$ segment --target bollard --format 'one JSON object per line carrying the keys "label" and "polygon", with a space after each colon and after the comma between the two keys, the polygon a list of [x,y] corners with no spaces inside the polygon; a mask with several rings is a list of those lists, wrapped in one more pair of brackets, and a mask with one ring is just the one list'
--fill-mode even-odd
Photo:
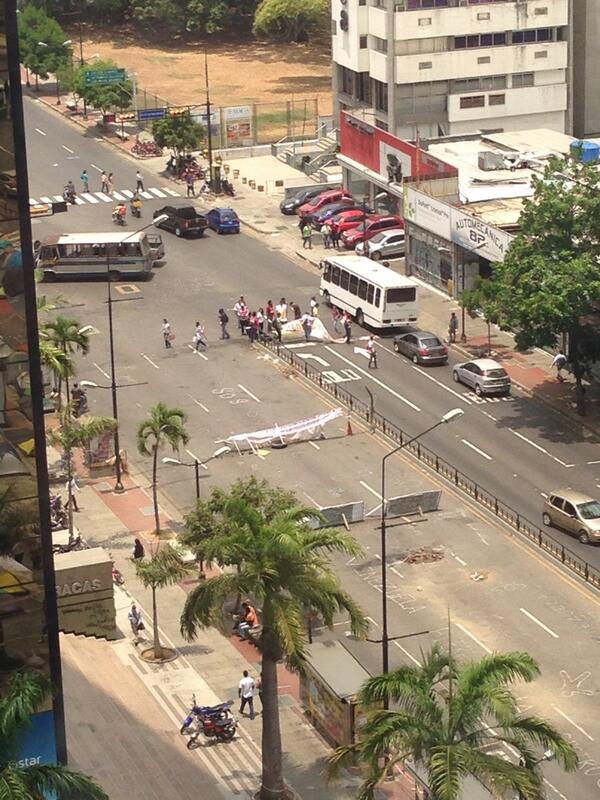
{"label": "bollard", "polygon": [[240,174],[240,170],[238,169],[234,169],[233,172],[233,178],[235,179],[239,178]]}

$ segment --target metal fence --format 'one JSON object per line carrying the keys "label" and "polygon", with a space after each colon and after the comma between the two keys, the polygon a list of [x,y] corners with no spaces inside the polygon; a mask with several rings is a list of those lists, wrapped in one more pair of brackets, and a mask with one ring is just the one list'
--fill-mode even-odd
{"label": "metal fence", "polygon": [[[546,532],[513,509],[479,483],[463,473],[450,463],[417,441],[405,447],[421,461],[534,544],[546,554],[550,556],[587,583],[600,591],[600,571]],[[323,374],[298,357],[291,351],[275,342],[263,345],[273,351],[284,361],[347,407],[371,427],[378,430],[398,444],[406,442],[411,436],[377,412],[372,412],[369,404],[357,398],[349,391],[323,378]]]}

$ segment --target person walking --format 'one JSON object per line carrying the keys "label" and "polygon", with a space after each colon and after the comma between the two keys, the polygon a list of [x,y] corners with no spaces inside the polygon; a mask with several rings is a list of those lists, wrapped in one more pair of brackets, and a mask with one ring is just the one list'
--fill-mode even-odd
{"label": "person walking", "polygon": [[340,233],[337,226],[331,225],[331,232],[330,237],[331,241],[331,245],[333,249],[338,250],[339,248],[340,237]]}
{"label": "person walking", "polygon": [[128,614],[128,618],[134,639],[134,644],[137,645],[140,640],[140,632],[145,630],[145,628],[141,612],[134,601],[132,602]]}
{"label": "person walking", "polygon": [[271,322],[272,330],[274,331],[278,341],[280,344],[282,341],[282,326],[280,318],[276,314]]}
{"label": "person walking", "polygon": [[344,331],[345,335],[345,343],[351,343],[351,318],[348,312],[345,312],[343,320]]}
{"label": "person walking", "polygon": [[244,296],[240,296],[238,301],[234,305],[233,309],[238,321],[238,326],[242,334],[244,333],[244,328],[242,322],[242,312],[246,307],[245,299]]}
{"label": "person walking", "polygon": [[306,313],[301,317],[302,325],[304,332],[306,342],[310,341],[312,329],[314,322],[315,318],[310,313]]}
{"label": "person walking", "polygon": [[80,489],[79,485],[77,483],[76,478],[73,474],[67,481],[65,485],[65,488],[67,492],[67,502],[64,507],[68,508],[70,502],[71,503],[74,511],[79,513],[80,509],[78,504],[76,496]]}
{"label": "person walking", "polygon": [[111,195],[114,189],[114,177],[112,172],[110,172],[107,177],[106,184],[107,182],[107,188],[106,192]]}
{"label": "person walking", "polygon": [[106,193],[108,193],[108,181],[106,172],[102,169],[101,176],[101,192]]}
{"label": "person walking", "polygon": [[250,719],[254,719],[254,712],[253,699],[255,688],[255,682],[253,678],[249,676],[248,670],[244,670],[242,679],[240,681],[238,691],[238,695],[240,699],[240,708],[239,713],[242,715],[247,704],[250,712]]}
{"label": "person walking", "polygon": [[274,318],[275,314],[275,311],[273,303],[271,299],[269,299],[266,304],[265,311],[267,317],[270,321]]}
{"label": "person walking", "polygon": [[227,314],[223,308],[218,309],[218,317],[221,330],[221,339],[225,340],[230,339],[230,335],[227,329],[227,326],[229,322],[229,318]]}
{"label": "person walking", "polygon": [[280,320],[282,325],[288,322],[288,305],[286,301],[285,297],[282,297],[277,305],[276,304],[275,310]]}
{"label": "person walking", "polygon": [[551,366],[556,367],[557,373],[557,380],[560,382],[564,382],[565,378],[562,374],[562,370],[564,369],[567,364],[567,358],[561,349],[559,349],[552,362]]}
{"label": "person walking", "polygon": [[164,343],[166,349],[170,349],[172,346],[172,339],[175,337],[171,330],[171,326],[167,319],[163,317],[162,331]]}
{"label": "person walking", "polygon": [[333,326],[335,334],[340,334],[341,330],[340,329],[340,324],[342,316],[340,309],[336,306],[332,306],[332,310],[331,313]]}
{"label": "person walking", "polygon": [[449,336],[449,343],[456,343],[456,336],[458,329],[458,319],[455,312],[453,311],[450,316],[448,332]]}
{"label": "person walking", "polygon": [[200,346],[204,347],[204,349],[207,349],[207,345],[204,326],[198,320],[195,325],[195,330],[193,338],[193,342],[195,346],[195,352],[199,352]]}
{"label": "person walking", "polygon": [[84,169],[80,177],[83,187],[83,192],[89,192],[89,176],[87,172],[88,171]]}
{"label": "person walking", "polygon": [[368,368],[377,368],[377,356],[375,342],[373,334],[367,342],[366,349],[369,355]]}
{"label": "person walking", "polygon": [[323,242],[325,249],[329,249],[331,241],[331,234],[332,230],[330,225],[325,221],[320,230],[320,232],[323,238]]}
{"label": "person walking", "polygon": [[300,306],[296,303],[291,303],[291,307],[293,311],[295,321],[296,320],[301,319],[302,315],[302,312]]}
{"label": "person walking", "polygon": [[312,227],[307,221],[303,226],[301,232],[303,245],[303,249],[312,249],[312,236],[313,232]]}
{"label": "person walking", "polygon": [[143,559],[145,556],[145,549],[142,543],[139,538],[134,538],[134,544],[132,554],[132,558],[137,561]]}
{"label": "person walking", "polygon": [[144,189],[144,185],[142,176],[139,170],[139,168],[136,172],[136,192],[142,191],[143,193]]}
{"label": "person walking", "polygon": [[194,197],[196,196],[195,189],[195,177],[192,171],[188,170],[185,175],[186,187],[186,196],[189,197],[191,196]]}

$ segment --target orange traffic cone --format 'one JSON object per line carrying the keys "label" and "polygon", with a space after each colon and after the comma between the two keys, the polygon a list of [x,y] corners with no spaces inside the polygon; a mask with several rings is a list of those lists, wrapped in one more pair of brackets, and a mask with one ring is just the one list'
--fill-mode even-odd
{"label": "orange traffic cone", "polygon": [[350,436],[353,435],[353,430],[352,428],[350,416],[348,414],[347,421],[347,426],[346,435]]}

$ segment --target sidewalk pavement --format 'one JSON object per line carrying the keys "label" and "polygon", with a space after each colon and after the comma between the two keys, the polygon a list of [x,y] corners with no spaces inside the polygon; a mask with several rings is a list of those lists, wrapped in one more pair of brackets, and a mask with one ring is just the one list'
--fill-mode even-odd
{"label": "sidewalk pavement", "polygon": [[[202,785],[201,795],[209,800],[251,797],[260,784],[261,760],[261,724],[258,698],[255,720],[235,714],[239,721],[238,734],[230,743],[203,742],[195,751],[188,751],[178,729],[189,708],[192,693],[204,705],[237,698],[237,685],[245,668],[255,676],[259,673],[259,654],[253,646],[213,629],[202,631],[193,643],[183,640],[178,626],[185,593],[197,583],[193,578],[159,591],[158,604],[162,643],[177,649],[179,658],[161,666],[147,664],[138,657],[126,616],[133,596],[144,614],[148,636],[151,626],[151,594],[138,582],[130,559],[134,536],[141,538],[148,552],[158,541],[148,534],[153,522],[150,497],[142,474],[124,476],[125,493],[116,495],[106,479],[89,480],[79,493],[82,534],[90,545],[107,547],[125,580],[124,588],[114,588],[118,627],[122,635],[115,641],[93,641],[71,635],[62,636],[68,748],[71,765],[96,777],[113,800],[144,800],[169,796],[193,797]],[[337,800],[355,799],[359,776],[347,771],[338,782],[327,786],[322,771],[329,747],[306,720],[298,698],[298,677],[280,666],[280,709],[284,756],[284,775],[301,799],[328,797]],[[415,800],[415,785],[407,775],[385,786],[378,794],[379,800]],[[163,495],[161,499],[161,520],[172,530],[181,526],[181,516]],[[132,775],[134,780],[123,781],[123,775]]]}

